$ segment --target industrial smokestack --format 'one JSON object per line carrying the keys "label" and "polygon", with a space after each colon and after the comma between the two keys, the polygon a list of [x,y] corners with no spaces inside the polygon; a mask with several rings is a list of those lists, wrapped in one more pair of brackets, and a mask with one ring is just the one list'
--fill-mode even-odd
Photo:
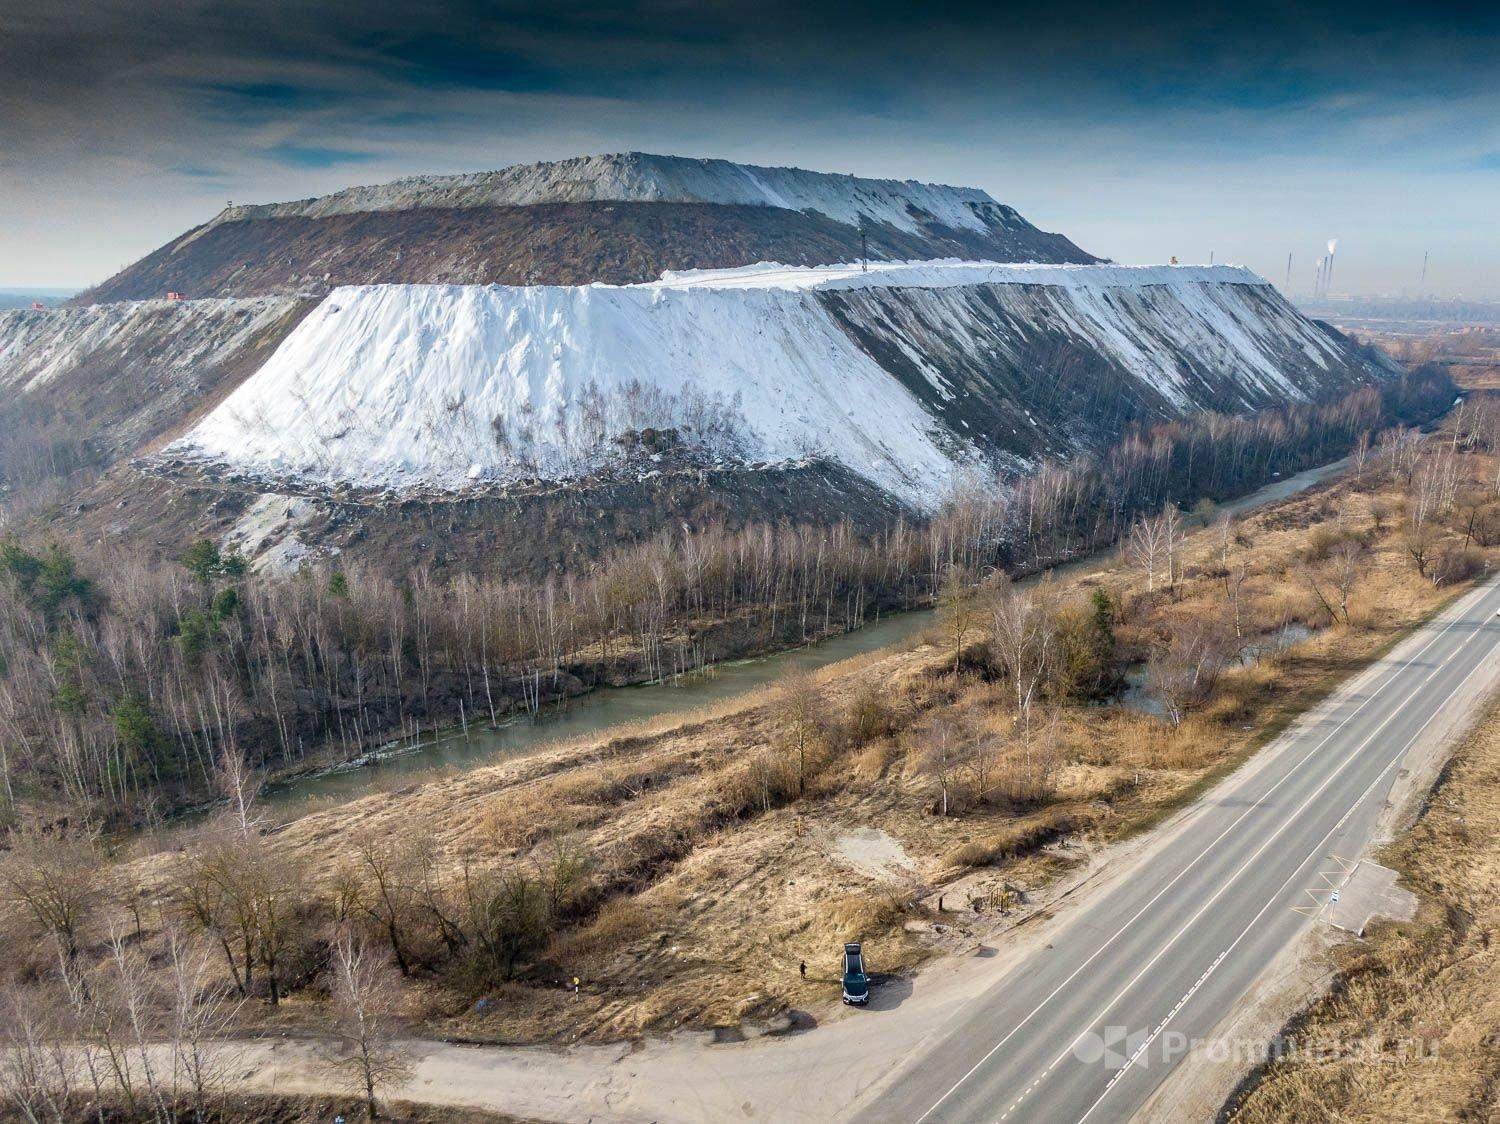
{"label": "industrial smokestack", "polygon": [[1425,296],[1425,283],[1427,274],[1430,251],[1424,251],[1424,256],[1419,284],[1418,295],[1419,298]]}
{"label": "industrial smokestack", "polygon": [[1290,289],[1292,274],[1292,267],[1293,255],[1289,252],[1287,261],[1286,276],[1284,288],[1286,292],[1290,293]]}
{"label": "industrial smokestack", "polygon": [[1329,240],[1327,244],[1328,254],[1324,277],[1324,295],[1328,295],[1331,289],[1331,281],[1338,239],[1334,238]]}

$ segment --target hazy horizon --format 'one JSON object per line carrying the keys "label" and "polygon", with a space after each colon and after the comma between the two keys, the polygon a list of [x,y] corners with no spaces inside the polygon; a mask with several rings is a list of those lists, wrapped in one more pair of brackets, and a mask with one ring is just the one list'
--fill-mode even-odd
{"label": "hazy horizon", "polygon": [[1043,229],[1060,231],[1091,252],[1126,263],[1235,261],[1282,285],[1293,253],[1292,294],[1310,291],[1315,261],[1329,238],[1340,239],[1334,293],[1415,293],[1425,251],[1431,251],[1427,291],[1439,296],[1500,297],[1500,230],[1492,217],[1500,195],[1500,16],[1476,5],[1149,5],[1129,10],[1085,2],[1015,10],[968,4],[891,5],[683,4],[667,0],[601,9],[577,6],[251,0],[230,10],[179,0],[143,5],[117,0],[70,0],[44,7],[0,1],[0,227],[0,274],[6,287],[92,285],[235,202],[277,202],[415,174],[442,174],[629,149],[981,187]]}

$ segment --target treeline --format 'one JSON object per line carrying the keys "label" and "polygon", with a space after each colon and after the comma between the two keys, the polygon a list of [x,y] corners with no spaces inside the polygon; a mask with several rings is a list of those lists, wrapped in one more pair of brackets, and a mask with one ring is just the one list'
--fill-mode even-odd
{"label": "treeline", "polygon": [[84,428],[76,418],[65,417],[48,407],[23,400],[0,404],[0,494],[16,490],[45,488],[50,491],[60,488],[69,480],[76,480],[81,474],[99,469],[105,463],[101,451],[84,434]]}
{"label": "treeline", "polygon": [[[1114,657],[1115,602],[1101,589],[1081,601],[1015,588],[995,574],[980,583],[950,567],[943,579],[940,619],[966,674],[933,677],[919,705],[897,703],[872,683],[841,699],[806,675],[792,674],[765,704],[774,731],[765,746],[746,745],[695,766],[713,771],[712,795],[602,843],[534,815],[576,799],[624,801],[634,779],[670,777],[649,760],[559,772],[530,787],[524,825],[490,821],[485,848],[458,845],[425,816],[404,815],[400,832],[369,822],[341,833],[337,855],[321,860],[271,832],[255,807],[259,781],[233,756],[221,761],[213,779],[228,806],[148,862],[111,866],[97,828],[73,823],[15,828],[0,851],[0,932],[25,950],[0,980],[0,1091],[30,1119],[72,1119],[62,1110],[73,1100],[125,1105],[135,1119],[208,1119],[230,1089],[221,1041],[246,1028],[238,1014],[256,1000],[274,1008],[289,996],[332,1000],[320,1009],[345,1045],[339,1073],[373,1112],[383,1073],[389,1086],[401,1051],[394,1015],[411,1007],[400,981],[418,979],[467,1005],[502,988],[552,988],[598,961],[600,947],[630,924],[636,894],[717,829],[800,801],[825,799],[846,776],[856,755],[883,740],[933,782],[932,811],[947,817],[987,806],[1035,810],[1054,800],[1058,749],[1032,713],[1107,694]],[[1000,736],[954,692],[1002,676],[1016,702],[1017,734]],[[993,844],[1029,848],[1039,841],[1036,827]],[[966,864],[994,859],[967,843],[951,859]],[[976,626],[989,631],[986,642],[969,644]]]}
{"label": "treeline", "polygon": [[583,572],[537,582],[469,576],[441,585],[421,570],[398,579],[350,566],[273,581],[247,574],[243,561],[205,541],[192,545],[177,566],[152,566],[105,552],[79,560],[62,547],[5,543],[0,560],[0,812],[29,801],[94,818],[137,819],[212,795],[215,764],[230,756],[254,767],[296,764],[316,752],[353,757],[384,741],[453,721],[492,720],[595,684],[668,678],[726,657],[793,644],[857,626],[874,614],[930,604],[949,568],[1027,572],[1092,550],[1125,534],[1138,513],[1245,493],[1273,478],[1334,459],[1388,424],[1425,420],[1445,408],[1455,392],[1441,371],[1424,371],[1332,403],[1294,405],[1248,417],[1204,415],[1130,436],[1101,460],[1045,466],[1029,477],[966,487],[933,519],[862,537],[850,527],[758,527],[669,534],[615,552]]}
{"label": "treeline", "polygon": [[1045,465],[1032,476],[998,489],[979,482],[951,502],[938,522],[953,525],[948,537],[972,552],[956,561],[979,567],[998,565],[1012,571],[1032,572],[1115,541],[1128,531],[1137,515],[1171,505],[1187,508],[1204,499],[1217,502],[1237,497],[1284,476],[1330,462],[1351,451],[1363,436],[1393,425],[1423,423],[1443,413],[1455,399],[1456,387],[1441,368],[1423,367],[1379,387],[1363,388],[1331,403],[1294,405],[1249,415],[1202,414],[1131,434],[1102,457],[1065,465]]}

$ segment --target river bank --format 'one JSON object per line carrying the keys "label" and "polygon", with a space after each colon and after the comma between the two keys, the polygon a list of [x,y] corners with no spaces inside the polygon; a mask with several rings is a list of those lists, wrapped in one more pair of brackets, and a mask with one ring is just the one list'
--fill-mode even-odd
{"label": "river bank", "polygon": [[[1369,473],[1250,512],[1228,547],[1250,570],[1242,590],[1246,631],[1267,635],[1290,620],[1318,627],[1304,639],[1247,666],[1231,660],[1208,697],[1193,701],[1181,725],[1106,703],[1050,705],[1031,743],[1019,737],[1007,685],[986,671],[980,645],[956,675],[950,634],[921,628],[915,643],[881,646],[810,674],[815,743],[800,785],[787,731],[799,710],[776,679],[686,712],[675,710],[433,772],[355,771],[356,794],[298,803],[286,824],[253,844],[302,882],[306,908],[321,916],[365,884],[362,863],[431,862],[400,875],[412,894],[432,892],[438,912],[400,906],[401,943],[415,966],[404,992],[407,1018],[427,1036],[474,1042],[608,1042],[696,1027],[734,1041],[758,1028],[839,1020],[831,955],[846,940],[861,940],[882,977],[881,1002],[901,1006],[918,964],[965,946],[1043,905],[1099,851],[1171,816],[1452,595],[1417,573],[1392,522],[1373,517],[1397,500],[1397,485]],[[1046,601],[1059,614],[1076,613],[1103,586],[1118,607],[1115,656],[1122,663],[1226,610],[1218,573],[1224,536],[1200,525],[1190,530],[1177,586],[1151,591],[1139,567],[1098,555],[1060,575]],[[568,901],[513,975],[476,976],[472,936],[449,951],[434,916],[471,931],[470,878],[546,878],[560,860],[582,864]],[[1332,626],[1294,561],[1338,527],[1369,537],[1352,625]],[[148,901],[171,900],[186,872],[178,855],[215,841],[176,837],[130,868],[131,886]],[[318,1032],[317,1003],[254,1008],[252,1024],[266,1034]]]}
{"label": "river bank", "polygon": [[[280,822],[370,792],[414,783],[534,751],[574,738],[604,736],[614,729],[695,712],[762,689],[793,670],[809,671],[911,641],[934,623],[935,612],[929,607],[885,615],[858,628],[807,644],[729,660],[663,681],[599,687],[493,724],[469,723],[394,742],[350,761],[307,764],[272,775],[261,797],[262,811]],[[1290,497],[1337,476],[1350,466],[1347,457],[1282,478],[1215,508],[1215,512],[1236,516]],[[1117,551],[1113,546],[1044,570],[1058,579],[1106,564]],[[206,809],[196,809],[187,819],[201,815]]]}

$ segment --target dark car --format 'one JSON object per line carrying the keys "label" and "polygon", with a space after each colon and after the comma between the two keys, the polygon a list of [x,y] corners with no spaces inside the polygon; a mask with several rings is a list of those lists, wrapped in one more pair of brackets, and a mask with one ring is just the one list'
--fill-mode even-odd
{"label": "dark car", "polygon": [[843,1003],[855,1005],[865,1005],[869,999],[869,981],[860,943],[849,943],[844,946],[843,961]]}

